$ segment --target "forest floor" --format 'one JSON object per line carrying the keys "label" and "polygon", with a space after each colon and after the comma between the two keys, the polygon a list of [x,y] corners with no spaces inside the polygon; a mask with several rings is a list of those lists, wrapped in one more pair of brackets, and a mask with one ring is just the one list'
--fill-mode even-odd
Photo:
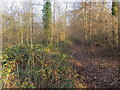
{"label": "forest floor", "polygon": [[79,79],[83,81],[87,88],[118,88],[118,76],[119,78],[118,73],[118,60],[120,60],[120,55],[118,55],[118,53],[114,51],[115,52],[110,52],[112,51],[108,49],[103,47],[95,47],[93,48],[81,46],[74,45],[70,48],[74,51],[73,55],[76,60],[78,60],[81,65],[77,67],[77,72],[79,75]]}

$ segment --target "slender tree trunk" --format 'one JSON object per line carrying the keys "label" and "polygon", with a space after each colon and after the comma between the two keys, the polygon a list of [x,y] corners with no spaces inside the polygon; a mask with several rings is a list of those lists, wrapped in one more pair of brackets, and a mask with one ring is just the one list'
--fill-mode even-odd
{"label": "slender tree trunk", "polygon": [[23,28],[21,31],[21,45],[25,44],[24,43],[24,40],[22,39],[24,39]]}
{"label": "slender tree trunk", "polygon": [[[0,11],[0,21],[1,19],[0,24],[0,90],[2,89],[2,72],[1,74],[2,66],[2,11]],[[0,6],[0,8],[1,8],[1,7]]]}
{"label": "slender tree trunk", "polygon": [[87,3],[85,1],[85,42],[87,46],[88,37],[87,32]]}
{"label": "slender tree trunk", "polygon": [[29,36],[27,32],[26,39],[26,43],[28,46],[29,42]]}
{"label": "slender tree trunk", "polygon": [[68,2],[66,5],[65,12],[65,16],[64,21],[65,19],[64,24],[65,22],[65,27],[63,31],[63,40],[67,39],[66,38],[66,34],[65,36],[66,30],[67,21],[66,23],[67,16],[66,13],[67,15]]}
{"label": "slender tree trunk", "polygon": [[[22,46],[24,43],[24,28],[21,29],[21,31],[20,28],[20,26],[19,24],[18,31],[19,29],[20,31],[20,43]],[[20,13],[18,13],[18,19],[20,25],[22,23],[21,22],[21,18],[20,20],[21,16],[20,18]]]}
{"label": "slender tree trunk", "polygon": [[115,43],[115,35],[114,26],[113,25],[114,25],[113,21],[114,17],[112,17],[112,38],[113,38],[112,41],[112,47],[114,47]]}
{"label": "slender tree trunk", "polygon": [[30,25],[30,29],[31,39],[30,37],[31,45],[31,49],[33,46],[33,7],[31,7],[31,16]]}
{"label": "slender tree trunk", "polygon": [[54,1],[54,10],[53,14],[54,12],[53,16],[53,20],[51,33],[51,43],[53,43],[53,37],[54,39],[53,30],[55,30],[55,26],[56,16],[56,4],[55,0]]}
{"label": "slender tree trunk", "polygon": [[89,38],[90,44],[92,44],[91,35],[91,3],[90,1],[90,6],[89,19]]}
{"label": "slender tree trunk", "polygon": [[[119,5],[118,18],[118,46],[119,48],[120,49],[120,3],[119,1]],[[120,50],[119,49],[119,52],[120,52]]]}

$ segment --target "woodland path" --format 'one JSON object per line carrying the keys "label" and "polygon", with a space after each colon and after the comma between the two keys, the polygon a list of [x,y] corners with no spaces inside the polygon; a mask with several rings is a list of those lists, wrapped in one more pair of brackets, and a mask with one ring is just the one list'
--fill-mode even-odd
{"label": "woodland path", "polygon": [[82,46],[77,46],[75,45],[70,48],[75,52],[73,54],[74,58],[80,62],[81,64],[82,65],[77,67],[77,71],[80,76],[79,79],[82,80],[87,87],[88,88],[118,88],[118,61],[120,58],[118,55],[116,56],[113,55],[109,52],[110,51],[102,47],[91,48]]}

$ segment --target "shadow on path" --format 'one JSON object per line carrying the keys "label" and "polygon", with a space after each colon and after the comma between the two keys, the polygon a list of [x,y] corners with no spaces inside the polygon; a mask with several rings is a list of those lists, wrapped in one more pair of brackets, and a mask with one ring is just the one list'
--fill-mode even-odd
{"label": "shadow on path", "polygon": [[118,59],[120,59],[119,57],[114,57],[114,61],[112,56],[111,58],[108,50],[108,54],[109,55],[103,55],[107,53],[104,52],[107,51],[103,48],[93,48],[78,46],[72,46],[71,49],[73,50],[73,54],[72,54],[75,59],[79,61],[82,65],[83,66],[77,67],[77,71],[80,76],[79,75],[79,79],[80,79],[85,83],[88,88],[118,88]]}

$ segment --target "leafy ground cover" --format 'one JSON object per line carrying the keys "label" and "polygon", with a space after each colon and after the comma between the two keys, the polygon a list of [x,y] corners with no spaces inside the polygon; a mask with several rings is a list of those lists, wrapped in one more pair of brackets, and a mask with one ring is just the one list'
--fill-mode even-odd
{"label": "leafy ground cover", "polygon": [[[60,42],[62,43],[63,46],[60,46],[60,44],[56,46],[51,44],[47,45],[37,44],[39,45],[34,45],[33,47],[27,46],[14,46],[6,48],[3,53],[2,61],[3,69],[2,67],[3,84],[3,88],[60,88],[81,87],[85,87],[85,86],[81,84],[80,80],[78,78],[78,73],[77,75],[76,70],[73,66],[74,63],[75,65],[75,61],[73,62],[71,62],[72,57],[67,54],[68,53],[70,53],[70,50],[66,49],[67,48],[65,43],[64,42]],[[62,53],[65,52],[67,53]],[[64,43],[64,45],[63,44]]]}
{"label": "leafy ground cover", "polygon": [[74,55],[73,53],[74,58],[78,60],[81,65],[82,66],[77,66],[77,72],[79,75],[79,79],[81,79],[83,81],[87,88],[118,88],[119,83],[118,78],[119,78],[118,61],[120,58],[120,56],[117,50],[112,51],[111,49],[106,48],[106,49],[103,47],[92,47],[94,48],[86,47],[76,46],[72,46],[71,49],[74,50]]}

